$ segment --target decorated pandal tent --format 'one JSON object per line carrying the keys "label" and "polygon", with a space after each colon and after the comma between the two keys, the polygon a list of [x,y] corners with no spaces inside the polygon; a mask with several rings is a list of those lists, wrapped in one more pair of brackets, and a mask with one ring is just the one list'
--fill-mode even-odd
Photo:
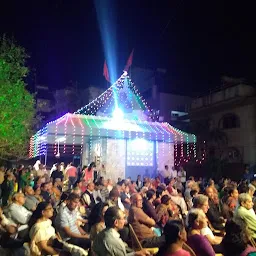
{"label": "decorated pandal tent", "polygon": [[113,178],[115,181],[119,177],[130,177],[134,179],[138,174],[144,175],[145,174],[154,176],[158,170],[162,170],[166,164],[171,167],[180,163],[196,157],[196,136],[177,129],[165,122],[159,122],[153,121],[156,117],[150,109],[145,101],[141,96],[129,77],[125,72],[111,87],[94,100],[74,113],[68,113],[61,117],[49,123],[30,138],[30,144],[29,157],[32,158],[40,156],[44,156],[46,161],[48,155],[55,156],[59,158],[66,155],[80,156],[82,165],[87,165],[91,162],[96,162],[97,166],[105,165],[106,176]]}

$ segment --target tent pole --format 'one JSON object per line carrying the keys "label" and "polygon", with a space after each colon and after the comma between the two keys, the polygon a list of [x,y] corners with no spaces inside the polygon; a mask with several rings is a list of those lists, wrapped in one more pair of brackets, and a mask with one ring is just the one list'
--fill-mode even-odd
{"label": "tent pole", "polygon": [[44,165],[46,166],[47,162],[47,147],[46,150],[45,157],[45,161]]}

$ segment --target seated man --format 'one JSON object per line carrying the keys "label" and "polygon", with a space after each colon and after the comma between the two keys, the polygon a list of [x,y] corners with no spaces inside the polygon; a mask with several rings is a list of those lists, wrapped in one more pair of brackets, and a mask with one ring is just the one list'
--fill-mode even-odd
{"label": "seated man", "polygon": [[93,207],[96,203],[96,201],[94,197],[95,184],[92,182],[91,182],[87,185],[87,189],[83,195],[83,199],[85,203],[89,209],[92,209]]}
{"label": "seated man", "polygon": [[109,207],[104,216],[105,226],[106,224],[106,229],[105,229],[98,234],[97,235],[94,241],[93,246],[93,251],[99,256],[117,255],[119,256],[138,255],[136,256],[143,255],[149,255],[149,253],[145,250],[134,252],[127,253],[127,249],[123,241],[120,237],[120,235],[118,231],[124,228],[125,220],[125,216],[123,212],[117,207]]}
{"label": "seated man", "polygon": [[60,233],[63,240],[68,242],[68,243],[76,245],[84,249],[88,249],[91,247],[91,243],[88,234],[79,226],[77,224],[80,219],[79,218],[76,209],[80,201],[80,199],[79,195],[72,193],[68,196],[66,206],[60,211],[59,212],[56,218],[56,224],[57,228]]}
{"label": "seated man", "polygon": [[129,211],[129,214],[128,221],[132,226],[138,238],[141,242],[142,246],[146,248],[160,247],[164,244],[165,240],[163,236],[157,237],[152,228],[156,225],[155,221],[151,218],[142,210],[142,206],[143,200],[141,195],[137,193],[132,195],[131,200],[132,205]]}
{"label": "seated man", "polygon": [[63,184],[61,180],[62,179],[56,178],[54,183],[53,186],[52,191],[55,197],[57,204],[60,200],[62,192],[62,188]]}
{"label": "seated man", "polygon": [[[17,238],[17,234],[18,230],[17,225],[13,224],[7,219],[3,213],[2,209],[0,207],[0,244],[2,248],[8,248],[8,251],[9,249],[11,255],[25,255],[25,252],[23,247],[24,241],[24,239]],[[3,255],[5,255],[4,252]]]}
{"label": "seated man", "polygon": [[23,206],[25,202],[25,197],[23,193],[15,193],[12,198],[13,202],[9,207],[7,210],[7,218],[8,218],[18,225],[23,225],[28,224],[28,222],[32,214],[33,213],[29,211]]}
{"label": "seated man", "polygon": [[252,214],[251,209],[253,208],[253,204],[252,199],[250,195],[246,193],[241,193],[243,194],[240,194],[238,199],[239,203],[239,206],[236,211],[235,214],[234,218],[237,219],[242,219],[246,224],[248,228],[252,233],[252,236],[255,240],[256,236],[256,218],[255,214]]}
{"label": "seated man", "polygon": [[106,202],[110,208],[112,206],[118,206],[122,211],[126,211],[125,210],[123,203],[121,201],[120,194],[117,188],[115,187],[110,191],[109,196],[109,197],[106,201]]}
{"label": "seated man", "polygon": [[105,202],[107,199],[109,195],[109,192],[107,186],[108,184],[106,179],[103,179],[102,182],[102,188],[100,192],[101,192],[101,197],[103,202]]}
{"label": "seated man", "polygon": [[223,217],[221,215],[217,205],[215,204],[213,198],[214,200],[214,192],[212,188],[211,187],[207,187],[206,190],[206,195],[207,195],[209,199],[208,204],[209,202],[209,208],[206,214],[207,217],[214,229],[219,230],[224,230],[225,226],[225,222]]}
{"label": "seated man", "polygon": [[51,198],[51,194],[49,192],[50,186],[50,182],[44,182],[46,183],[42,183],[41,186],[41,197],[42,197],[44,201],[49,202],[50,202]]}
{"label": "seated man", "polygon": [[[126,216],[129,213],[125,209],[122,203],[120,198],[120,194],[117,188],[115,187],[110,191],[109,195],[109,199],[106,202],[106,204],[110,207],[116,206],[117,207],[122,211],[123,211]],[[127,242],[129,238],[129,228],[125,226],[124,227],[122,230],[119,230],[120,235],[122,240],[125,242]]]}
{"label": "seated man", "polygon": [[36,208],[39,202],[37,198],[34,195],[35,193],[32,187],[31,186],[27,186],[24,188],[25,196],[25,200],[24,207],[30,211],[35,211]]}
{"label": "seated man", "polygon": [[174,188],[175,181],[176,180],[172,178],[170,181],[169,186],[168,184],[167,190],[169,193],[172,200],[176,205],[180,206],[181,210],[182,215],[187,213],[187,206],[185,201],[183,197],[179,195],[177,189]]}

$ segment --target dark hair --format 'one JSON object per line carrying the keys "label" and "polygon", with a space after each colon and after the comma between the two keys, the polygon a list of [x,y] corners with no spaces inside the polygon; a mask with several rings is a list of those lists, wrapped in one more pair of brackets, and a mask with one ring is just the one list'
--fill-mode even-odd
{"label": "dark hair", "polygon": [[239,184],[238,189],[237,187],[239,194],[244,193],[248,193],[249,189],[249,187],[247,183],[241,182],[243,183]]}
{"label": "dark hair", "polygon": [[[235,186],[229,186],[227,189],[227,193],[230,197],[231,195],[234,191],[234,190],[239,189]],[[242,192],[244,188],[245,189],[243,184],[243,189],[241,186]],[[244,193],[243,191],[242,193]],[[249,188],[248,189],[249,191]]]}
{"label": "dark hair", "polygon": [[[98,181],[99,185],[103,185],[104,177],[102,176],[100,176]],[[96,181],[95,184],[96,186]]]}
{"label": "dark hair", "polygon": [[177,241],[178,239],[179,232],[181,232],[184,228],[183,222],[180,220],[171,220],[167,222],[164,228],[164,232],[165,238],[166,243],[169,245]]}
{"label": "dark hair", "polygon": [[190,196],[193,197],[196,193],[197,195],[198,191],[193,189],[193,190],[190,191]]}
{"label": "dark hair", "polygon": [[103,208],[109,204],[101,202],[100,202],[93,206],[93,207],[90,214],[88,219],[89,229],[89,231],[91,227],[95,224],[100,222],[101,221]]}
{"label": "dark hair", "polygon": [[67,192],[63,192],[61,195],[60,200],[57,206],[60,206],[66,199],[67,201],[67,199],[69,195]]}
{"label": "dark hair", "polygon": [[177,188],[177,192],[178,194],[182,194],[182,190]]}
{"label": "dark hair", "polygon": [[94,162],[90,163],[90,164],[88,168],[88,171],[91,171],[91,169],[96,167],[96,166],[95,162]]}
{"label": "dark hair", "polygon": [[148,200],[152,199],[156,192],[152,189],[150,189],[146,192],[146,196]]}
{"label": "dark hair", "polygon": [[82,171],[86,169],[87,167],[87,165],[85,165],[82,167]]}
{"label": "dark hair", "polygon": [[198,216],[198,212],[189,212],[187,216],[187,228],[188,230],[192,228],[195,222],[198,218],[199,214]]}
{"label": "dark hair", "polygon": [[115,187],[110,191],[109,196],[110,200],[112,198],[119,197],[120,195],[120,194],[117,188]]}
{"label": "dark hair", "polygon": [[159,198],[162,194],[164,191],[164,189],[159,187],[157,187],[156,193],[156,197]]}
{"label": "dark hair", "polygon": [[168,195],[163,195],[165,196],[162,196],[161,200],[161,204],[167,205],[171,199]]}
{"label": "dark hair", "polygon": [[158,253],[157,255],[161,256],[165,254],[169,246],[174,243],[177,242],[178,238],[180,232],[184,230],[184,225],[182,221],[180,220],[169,220],[166,224],[164,228],[163,232],[165,236],[165,244],[160,248]]}
{"label": "dark hair", "polygon": [[34,192],[35,191],[39,188],[41,189],[42,188],[38,185],[36,183],[33,187]]}
{"label": "dark hair", "polygon": [[41,218],[42,216],[42,211],[44,211],[50,203],[43,201],[45,202],[40,202],[37,206],[36,210],[33,213],[28,223],[29,229],[37,222],[37,220]]}
{"label": "dark hair", "polygon": [[45,182],[41,184],[41,188],[45,187],[45,185],[49,184],[49,182]]}
{"label": "dark hair", "polygon": [[96,186],[100,186],[102,184],[98,181],[97,181],[93,184]]}
{"label": "dark hair", "polygon": [[119,218],[121,209],[120,211],[119,207],[113,206],[115,207],[112,207],[108,208],[104,216],[104,220],[105,222],[106,228],[112,228],[114,225],[115,220]]}
{"label": "dark hair", "polygon": [[246,249],[248,242],[248,237],[246,231],[245,225],[246,224],[241,221],[237,222],[238,221],[231,220],[226,223],[226,234],[222,242],[223,247],[225,256],[238,256]]}
{"label": "dark hair", "polygon": [[117,183],[118,186],[123,186],[121,185],[125,184],[125,180],[122,180],[118,182]]}
{"label": "dark hair", "polygon": [[68,197],[67,198],[68,201],[74,201],[72,200],[80,199],[80,196],[74,193],[70,193]]}

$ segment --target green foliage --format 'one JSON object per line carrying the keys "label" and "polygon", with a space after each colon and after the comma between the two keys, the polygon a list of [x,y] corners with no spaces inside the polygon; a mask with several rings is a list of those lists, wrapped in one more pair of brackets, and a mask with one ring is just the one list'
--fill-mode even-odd
{"label": "green foliage", "polygon": [[24,48],[16,45],[13,41],[6,38],[5,36],[0,39],[0,158],[4,158],[11,159],[25,157],[27,153],[29,139],[32,133],[32,129],[35,122],[35,102],[33,96],[26,89],[24,79],[28,73],[28,69],[25,65],[26,58],[28,57],[25,52]]}

